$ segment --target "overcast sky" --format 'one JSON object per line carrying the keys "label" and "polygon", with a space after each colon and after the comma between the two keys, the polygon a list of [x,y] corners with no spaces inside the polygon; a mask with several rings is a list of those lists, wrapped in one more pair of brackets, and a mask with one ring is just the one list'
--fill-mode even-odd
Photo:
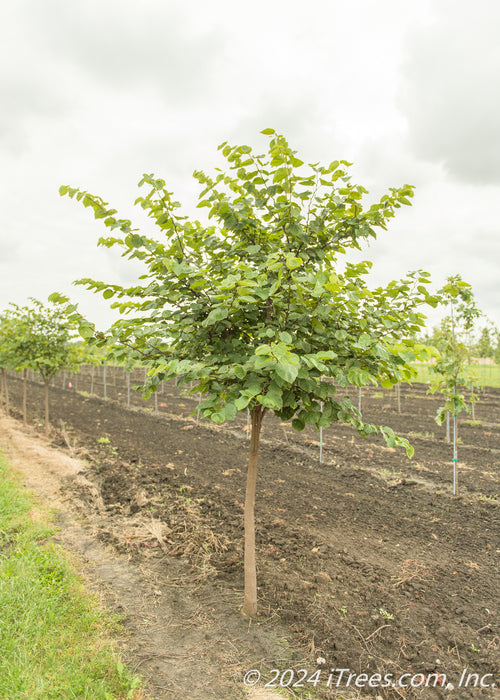
{"label": "overcast sky", "polygon": [[0,310],[12,301],[23,305],[31,295],[45,301],[52,291],[68,293],[97,325],[107,325],[106,301],[70,283],[86,276],[111,282],[131,282],[136,271],[114,251],[95,247],[105,229],[81,205],[58,194],[60,184],[77,186],[100,195],[123,215],[141,222],[131,202],[139,195],[137,184],[144,171],[163,177],[190,214],[197,190],[193,169],[211,170],[221,164],[216,146],[224,140],[265,150],[267,140],[258,133],[269,126],[284,134],[305,162],[345,159],[353,162],[353,179],[379,197],[390,187],[410,183],[417,187],[412,208],[405,208],[361,257],[374,260],[374,283],[387,282],[419,267],[429,271],[437,288],[448,275],[459,273],[473,286],[479,306],[500,327],[500,61],[500,0],[365,0],[253,0],[247,3],[234,0],[18,0],[0,5],[0,206]]}

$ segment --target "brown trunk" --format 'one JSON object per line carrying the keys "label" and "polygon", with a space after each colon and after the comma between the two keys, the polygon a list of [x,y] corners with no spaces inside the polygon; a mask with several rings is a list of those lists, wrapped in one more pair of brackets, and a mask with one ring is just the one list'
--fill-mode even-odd
{"label": "brown trunk", "polygon": [[241,613],[245,616],[251,617],[257,614],[257,582],[255,548],[255,522],[254,515],[259,446],[260,433],[265,410],[261,405],[251,411],[251,421],[252,427],[247,478],[244,517],[244,602]]}
{"label": "brown trunk", "polygon": [[3,407],[4,401],[4,387],[3,383],[4,371],[3,369],[0,369],[0,407]]}
{"label": "brown trunk", "polygon": [[49,389],[50,377],[44,378],[45,390],[45,433],[48,434],[50,429],[49,420]]}
{"label": "brown trunk", "polygon": [[25,427],[27,423],[27,410],[26,406],[27,392],[27,371],[26,367],[23,371],[23,423]]}

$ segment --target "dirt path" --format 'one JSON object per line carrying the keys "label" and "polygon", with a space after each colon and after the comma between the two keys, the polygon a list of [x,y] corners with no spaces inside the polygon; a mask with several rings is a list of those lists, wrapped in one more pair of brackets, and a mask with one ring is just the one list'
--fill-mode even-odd
{"label": "dirt path", "polygon": [[[81,461],[50,447],[44,439],[29,431],[22,430],[16,421],[2,416],[0,420],[0,449],[5,453],[27,488],[37,496],[37,508],[54,510],[59,530],[55,541],[77,555],[77,563],[92,587],[97,589],[106,605],[123,616],[128,638],[122,642],[125,655],[132,667],[146,679],[148,692],[153,699],[228,700],[243,698],[262,700],[280,697],[258,688],[251,694],[246,692],[241,681],[245,668],[241,659],[253,659],[256,664],[262,659],[277,657],[282,653],[279,640],[283,632],[276,624],[249,626],[238,613],[240,593],[230,589],[190,580],[192,570],[188,562],[172,557],[154,557],[139,564],[99,541],[99,533],[119,526],[138,535],[141,528],[154,532],[154,521],[122,518],[120,523],[109,523],[98,489],[83,474],[85,466]],[[75,499],[74,493],[82,493],[82,500]],[[88,502],[95,506],[89,514]]]}

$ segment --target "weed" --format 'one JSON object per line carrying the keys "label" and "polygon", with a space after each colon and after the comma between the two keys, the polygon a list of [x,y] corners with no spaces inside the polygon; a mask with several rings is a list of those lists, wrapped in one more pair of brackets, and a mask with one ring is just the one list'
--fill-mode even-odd
{"label": "weed", "polygon": [[110,454],[115,455],[117,454],[117,448],[112,446],[108,437],[101,437],[96,441],[101,445],[106,446],[106,447]]}
{"label": "weed", "polygon": [[410,431],[408,434],[409,437],[414,439],[417,438],[422,439],[431,440],[435,438],[435,434],[432,432],[418,432]]}
{"label": "weed", "polygon": [[383,469],[378,470],[381,476],[393,479],[402,476],[403,472],[400,470],[395,470],[394,468],[391,470],[383,468]]}
{"label": "weed", "polygon": [[495,494],[487,495],[481,493],[477,497],[479,501],[487,502],[496,504],[500,503],[500,496],[499,494]]}
{"label": "weed", "polygon": [[394,619],[394,615],[390,613],[386,610],[383,608],[379,608],[378,612],[382,617],[383,619],[388,620],[392,620]]}

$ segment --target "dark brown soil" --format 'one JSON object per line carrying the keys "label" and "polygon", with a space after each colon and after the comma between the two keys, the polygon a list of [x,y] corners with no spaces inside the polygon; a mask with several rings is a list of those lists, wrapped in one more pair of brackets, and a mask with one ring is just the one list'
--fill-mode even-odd
{"label": "dark brown soil", "polygon": [[[399,415],[394,391],[363,390],[362,407],[364,418],[393,428],[415,445],[415,455],[410,462],[403,451],[385,447],[379,439],[361,439],[349,428],[337,425],[323,432],[323,463],[319,462],[318,434],[311,429],[299,434],[272,416],[265,416],[257,504],[258,573],[261,619],[276,616],[288,626],[297,647],[308,649],[311,672],[318,657],[326,659],[322,678],[326,679],[330,668],[347,668],[356,673],[404,674],[445,673],[454,697],[498,697],[500,645],[499,554],[500,390],[488,390],[476,407],[475,423],[459,419],[458,477],[459,497],[451,495],[452,448],[445,440],[445,430],[433,421],[440,398],[427,396],[423,387],[403,387]],[[242,589],[242,512],[248,446],[245,415],[220,428],[187,417],[196,407],[196,398],[179,396],[174,386],[166,385],[157,397],[159,416],[152,415],[154,402],[132,394],[132,404],[148,410],[126,410],[126,384],[118,370],[105,400],[54,387],[51,393],[51,421],[56,427],[64,420],[67,443],[74,437],[87,453],[89,466],[85,477],[96,484],[109,514],[148,514],[164,523],[164,538],[126,539],[113,530],[100,532],[100,538],[139,559],[166,551],[192,563],[194,576]],[[444,689],[379,688],[371,692],[384,698],[447,697]],[[41,386],[29,384],[29,418],[41,417]],[[485,678],[488,688],[458,686],[463,670]],[[21,381],[9,378],[12,404],[19,410]],[[319,683],[316,697],[335,698],[343,687],[328,691]],[[262,668],[287,668],[281,660],[268,658]],[[89,376],[81,376],[77,389],[89,392]]]}

